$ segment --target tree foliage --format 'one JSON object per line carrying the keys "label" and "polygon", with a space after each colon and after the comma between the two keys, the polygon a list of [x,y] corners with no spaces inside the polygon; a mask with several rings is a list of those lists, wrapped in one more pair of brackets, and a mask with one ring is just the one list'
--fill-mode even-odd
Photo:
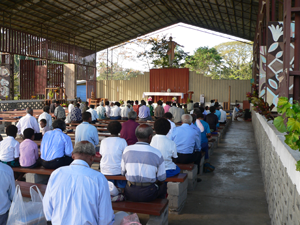
{"label": "tree foliage", "polygon": [[187,57],[185,66],[189,68],[197,73],[203,74],[207,76],[213,76],[217,75],[217,74],[220,69],[221,63],[222,58],[215,48],[201,47],[199,47],[194,53],[192,56]]}
{"label": "tree foliage", "polygon": [[[166,35],[165,35],[161,37],[157,36],[158,37],[152,37],[147,40],[146,43],[151,46],[150,49],[146,48],[142,52],[138,53],[137,58],[144,60],[146,59],[150,61],[150,64],[152,64],[154,68],[165,68],[169,67],[169,60],[167,52],[168,52],[168,43],[169,41]],[[174,58],[172,67],[177,68],[181,68],[185,66],[185,59],[188,55],[188,53],[184,52],[182,48],[178,46],[176,46],[174,53]]]}
{"label": "tree foliage", "polygon": [[220,78],[227,79],[234,79],[247,80],[252,78],[252,64],[253,52],[253,48],[252,44],[248,44],[236,41],[228,42],[215,46],[215,49],[218,51],[222,58],[222,72],[219,74]]}

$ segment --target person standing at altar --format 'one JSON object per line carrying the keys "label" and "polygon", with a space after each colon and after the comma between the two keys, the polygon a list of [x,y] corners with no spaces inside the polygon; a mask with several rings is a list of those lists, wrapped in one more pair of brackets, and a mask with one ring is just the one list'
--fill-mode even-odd
{"label": "person standing at altar", "polygon": [[165,113],[169,112],[169,110],[171,107],[171,102],[169,101],[167,101],[165,106],[164,107],[164,111]]}
{"label": "person standing at altar", "polygon": [[152,117],[151,116],[149,107],[146,106],[146,103],[143,99],[141,102],[141,107],[139,109],[139,120],[142,121],[152,120]]}

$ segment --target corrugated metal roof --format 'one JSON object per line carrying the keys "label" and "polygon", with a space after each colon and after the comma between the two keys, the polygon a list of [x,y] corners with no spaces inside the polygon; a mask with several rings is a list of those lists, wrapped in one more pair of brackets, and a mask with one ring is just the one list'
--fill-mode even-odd
{"label": "corrugated metal roof", "polygon": [[243,38],[249,40],[253,40],[256,26],[256,22],[258,11],[258,0],[0,0],[0,13],[2,12],[2,22],[5,26],[9,27],[32,34],[67,43],[75,44],[82,47],[98,51],[121,43],[164,27],[181,22]]}

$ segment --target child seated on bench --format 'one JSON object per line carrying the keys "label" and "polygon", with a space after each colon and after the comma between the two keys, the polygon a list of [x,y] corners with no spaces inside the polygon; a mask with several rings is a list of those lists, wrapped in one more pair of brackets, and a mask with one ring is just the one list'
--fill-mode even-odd
{"label": "child seated on bench", "polygon": [[43,135],[48,131],[50,130],[49,126],[47,126],[47,122],[46,119],[41,119],[40,122],[40,127],[41,127],[40,131],[42,134]]}
{"label": "child seated on bench", "polygon": [[152,139],[150,145],[155,148],[159,150],[161,152],[165,162],[166,178],[171,177],[176,175],[180,173],[180,168],[174,163],[172,159],[177,158],[178,158],[177,154],[177,150],[175,142],[171,140],[166,136],[170,130],[171,126],[168,120],[164,118],[160,118],[155,121],[154,125],[154,129],[156,133],[156,134]]}
{"label": "child seated on bench", "polygon": [[20,144],[19,143],[16,139],[15,141],[16,134],[17,136],[18,128],[14,125],[9,125],[6,129],[7,138],[0,142],[0,162],[4,163],[12,167],[18,167],[20,166],[19,161],[20,150],[19,149]]}
{"label": "child seated on bench", "polygon": [[[37,144],[33,141],[34,139],[34,131],[32,128],[28,128],[24,130],[23,135],[25,139],[20,145],[20,164],[22,167],[29,168],[34,168],[40,165],[39,164],[37,161],[39,159],[38,148]],[[44,120],[43,118],[41,121]]]}

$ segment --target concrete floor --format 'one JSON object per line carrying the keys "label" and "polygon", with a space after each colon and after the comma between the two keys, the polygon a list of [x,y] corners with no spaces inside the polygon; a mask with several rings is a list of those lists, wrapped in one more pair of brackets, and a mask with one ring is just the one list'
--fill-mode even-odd
{"label": "concrete floor", "polygon": [[[201,176],[202,182],[198,183],[197,188],[193,191],[188,193],[187,202],[181,215],[169,215],[169,225],[176,225],[197,224],[206,225],[269,225],[270,221],[258,158],[252,124],[251,122],[238,121],[232,123],[211,158],[211,164],[216,167],[215,171]],[[147,219],[145,215],[139,215],[143,225]]]}

